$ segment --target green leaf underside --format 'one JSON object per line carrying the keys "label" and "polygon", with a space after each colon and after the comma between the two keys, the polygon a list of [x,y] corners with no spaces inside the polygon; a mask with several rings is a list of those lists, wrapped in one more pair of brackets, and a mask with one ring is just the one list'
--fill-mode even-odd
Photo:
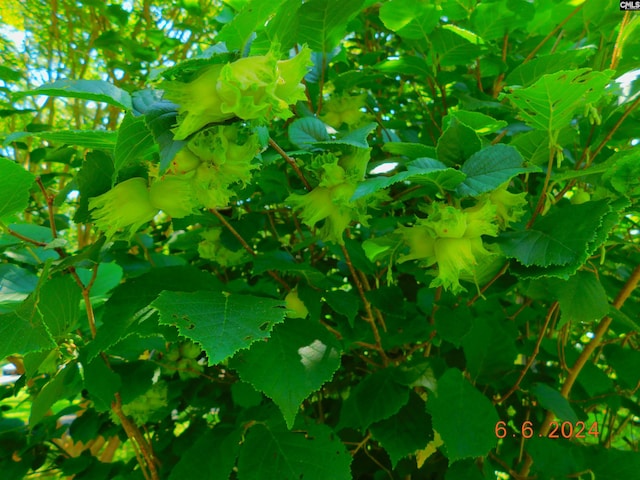
{"label": "green leaf underside", "polygon": [[160,324],[175,326],[181,335],[200,344],[207,354],[210,365],[214,365],[224,360],[240,350],[248,347],[257,340],[263,340],[268,337],[274,325],[283,321],[285,313],[283,301],[245,295],[236,295],[205,291],[185,293],[164,291],[151,305],[160,311]]}
{"label": "green leaf underside", "polygon": [[595,102],[603,95],[605,85],[610,81],[611,73],[594,71],[587,69],[579,69],[577,70],[565,70],[545,75],[529,87],[513,91],[509,97],[516,107],[527,124],[537,129],[554,132],[568,125],[578,110],[586,104]]}
{"label": "green leaf underside", "polygon": [[144,116],[134,117],[127,113],[118,131],[117,141],[114,152],[114,163],[116,172],[124,167],[141,162],[148,158],[157,148],[152,135],[146,124]]}
{"label": "green leaf underside", "polygon": [[109,82],[97,80],[66,80],[66,79],[43,85],[35,89],[14,94],[14,98],[22,98],[26,96],[41,95],[45,95],[56,97],[77,98],[81,99],[107,103],[125,110],[131,110],[132,106],[131,96],[125,91],[115,86]]}
{"label": "green leaf underside", "polygon": [[291,319],[282,324],[275,326],[268,341],[255,343],[246,351],[242,351],[231,360],[230,366],[238,371],[241,378],[272,399],[281,410],[285,418],[288,428],[292,427],[302,401],[332,378],[340,365],[340,347],[333,336],[319,323],[301,319]]}
{"label": "green leaf underside", "polygon": [[94,149],[113,150],[116,144],[118,134],[116,132],[96,130],[62,130],[58,131],[26,132],[16,132],[11,134],[6,137],[4,143],[7,144],[11,142],[21,140],[25,138],[34,137],[50,142],[73,145],[81,147]]}
{"label": "green leaf underside", "polygon": [[389,177],[381,176],[369,179],[359,184],[351,198],[351,202],[386,188],[396,183],[406,181],[426,185],[431,185],[446,190],[452,190],[465,179],[465,174],[458,170],[446,167],[443,163],[433,159],[427,158],[422,158],[414,161],[409,164],[407,170]]}
{"label": "green leaf underside", "polygon": [[565,324],[569,322],[590,322],[604,317],[609,312],[609,305],[606,292],[598,279],[594,273],[585,271],[580,271],[565,281],[554,279],[548,279],[550,282],[549,287],[551,291],[556,293],[559,302],[561,314],[561,319],[556,328],[560,328]]}
{"label": "green leaf underside", "polygon": [[430,396],[427,405],[428,410],[432,416],[434,430],[439,433],[443,441],[447,457],[451,463],[464,458],[485,456],[496,446],[497,440],[494,432],[495,424],[499,421],[499,417],[489,399],[470,384],[458,369],[449,369],[438,381],[437,394]]}

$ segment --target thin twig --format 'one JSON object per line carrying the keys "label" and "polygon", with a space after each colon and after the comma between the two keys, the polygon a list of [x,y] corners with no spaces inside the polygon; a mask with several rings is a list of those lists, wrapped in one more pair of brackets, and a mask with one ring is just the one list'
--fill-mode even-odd
{"label": "thin twig", "polygon": [[609,141],[610,141],[614,134],[629,114],[637,107],[640,102],[640,95],[634,102],[629,106],[615,124],[602,141],[598,146],[590,158],[591,162],[595,158]]}
{"label": "thin twig", "polygon": [[481,297],[488,288],[503,275],[504,275],[509,268],[510,262],[507,261],[499,271],[495,274],[493,278],[488,281],[472,299],[467,302],[467,306],[470,306]]}
{"label": "thin twig", "polygon": [[533,58],[543,45],[558,32],[568,21],[584,7],[584,2],[577,7],[561,22],[551,31],[547,35],[529,54],[522,62],[523,64],[533,59]]}
{"label": "thin twig", "polygon": [[269,143],[283,158],[294,170],[303,183],[305,187],[309,192],[312,188],[306,179],[304,175],[293,158],[291,158],[273,139],[269,138]]}

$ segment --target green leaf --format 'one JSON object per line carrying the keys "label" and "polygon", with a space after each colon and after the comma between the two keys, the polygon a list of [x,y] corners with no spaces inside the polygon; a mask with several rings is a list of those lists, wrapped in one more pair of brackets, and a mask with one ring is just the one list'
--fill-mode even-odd
{"label": "green leaf", "polygon": [[364,377],[351,391],[350,396],[344,401],[340,416],[340,421],[338,429],[351,426],[360,428],[363,432],[373,423],[383,420],[397,413],[409,401],[409,388],[399,383],[399,372],[393,368],[386,368]]}
{"label": "green leaf", "polygon": [[561,314],[561,318],[557,326],[558,329],[569,322],[583,322],[588,323],[602,318],[609,312],[609,305],[606,292],[597,277],[593,272],[585,271],[579,271],[565,282],[557,279],[549,279],[549,285],[550,291],[554,293],[559,302]]}
{"label": "green leaf", "polygon": [[588,202],[578,205],[569,205],[555,209],[544,217],[538,217],[530,229],[512,232],[505,232],[497,239],[505,256],[515,258],[523,265],[547,267],[551,265],[571,265],[574,272],[585,261],[589,254],[588,247],[595,238],[604,216],[609,213],[609,206],[607,200]]}
{"label": "green leaf", "polygon": [[468,308],[460,307],[453,309],[446,306],[442,306],[436,310],[435,317],[435,325],[439,336],[457,346],[461,344],[462,340],[472,327],[473,323],[473,318]]}
{"label": "green leaf", "polygon": [[417,143],[401,142],[387,142],[382,146],[382,150],[392,154],[405,156],[411,159],[415,159],[423,157],[427,157],[432,158],[436,156],[436,152],[433,147]]}
{"label": "green leaf", "polygon": [[538,167],[524,167],[523,159],[518,150],[511,146],[502,144],[488,146],[476,153],[463,164],[461,171],[467,176],[457,188],[456,193],[461,196],[477,196],[495,189],[516,175],[527,172],[538,171]]}
{"label": "green leaf", "polygon": [[604,351],[610,366],[616,371],[617,382],[625,388],[632,389],[637,388],[638,378],[638,371],[640,371],[640,351],[629,348],[624,348],[616,344],[612,344],[606,346]]}
{"label": "green leaf", "polygon": [[109,190],[113,184],[113,179],[115,172],[113,161],[110,157],[102,152],[94,151],[87,154],[84,160],[82,167],[77,175],[76,180],[80,194],[79,201],[79,205],[73,218],[74,222],[79,223],[89,222],[91,219],[89,211],[89,199],[102,194]]}
{"label": "green leaf", "polygon": [[361,301],[357,296],[352,293],[339,290],[334,291],[328,291],[323,294],[328,305],[337,313],[345,316],[352,327],[353,327],[356,316],[360,308]]}
{"label": "green leaf", "polygon": [[351,202],[376,192],[397,183],[404,181],[411,181],[418,184],[434,186],[438,189],[447,190],[451,190],[465,179],[465,174],[458,170],[446,167],[444,164],[436,160],[428,158],[422,158],[410,163],[407,170],[389,177],[385,176],[380,176],[368,179],[358,185],[351,198]]}
{"label": "green leaf", "polygon": [[4,263],[0,265],[0,313],[6,313],[13,310],[20,303],[25,300],[30,293],[36,288],[38,281],[37,276],[25,269],[13,264]]}
{"label": "green leaf", "polygon": [[283,302],[276,300],[246,295],[227,294],[205,291],[193,292],[189,293],[164,291],[151,305],[160,311],[160,324],[176,326],[180,334],[200,344],[207,354],[210,365],[214,365],[224,360],[240,350],[248,347],[256,341],[268,338],[274,325],[283,321],[285,313]]}
{"label": "green leaf", "polygon": [[374,424],[370,428],[373,438],[381,444],[388,453],[394,468],[401,459],[425,447],[434,437],[430,416],[425,411],[425,403],[417,394],[411,393],[409,401],[397,414]]}
{"label": "green leaf", "polygon": [[[543,437],[541,438],[534,435],[527,443],[527,450],[534,462],[533,471],[543,478],[566,478],[571,474],[581,470],[578,461],[570,444],[561,440]],[[590,467],[593,462],[589,461]]]}
{"label": "green leaf", "polygon": [[135,117],[128,112],[125,116],[117,134],[117,141],[114,152],[114,164],[116,173],[124,167],[148,160],[149,158],[157,149],[152,133],[148,128],[144,116]]}
{"label": "green leaf", "polygon": [[292,143],[302,149],[307,149],[313,146],[316,142],[325,141],[330,141],[331,139],[328,133],[326,124],[320,120],[314,117],[304,117],[293,122],[288,128],[289,138]]}
{"label": "green leaf", "polygon": [[[385,73],[389,73],[407,75],[417,75],[423,77],[428,77],[432,75],[432,72],[427,62],[424,58],[407,56],[396,59],[388,59],[374,66],[375,69]],[[424,155],[416,155],[419,156],[426,156]]]}
{"label": "green leaf", "polygon": [[92,100],[98,102],[103,102],[115,106],[124,110],[132,110],[132,104],[131,96],[125,91],[106,81],[94,80],[59,80],[50,84],[46,84],[32,90],[14,93],[13,95],[16,100],[26,96],[45,95],[55,97],[77,98],[87,100]]}
{"label": "green leaf", "polygon": [[596,49],[592,46],[546,55],[540,55],[528,62],[519,65],[511,71],[504,81],[508,85],[519,85],[525,87],[530,85],[546,74],[554,73],[567,68],[573,69],[578,67],[584,63],[587,59],[596,53]]}
{"label": "green leaf", "polygon": [[590,460],[591,469],[598,480],[616,480],[626,478],[634,478],[640,470],[640,453],[636,451],[624,451],[616,449],[594,448],[588,450],[597,450],[584,453]]}
{"label": "green leaf", "polygon": [[42,140],[59,143],[94,149],[113,150],[116,144],[117,136],[116,132],[97,130],[61,130],[59,131],[25,132],[16,132],[7,136],[4,141],[5,145],[15,141],[30,137],[36,137]]}
{"label": "green leaf", "polygon": [[384,3],[380,9],[380,19],[388,29],[395,32],[405,39],[427,39],[429,35],[439,23],[440,16],[435,5],[409,0],[393,0]]}
{"label": "green leaf", "polygon": [[29,191],[35,180],[34,175],[27,171],[20,165],[10,160],[4,158],[0,158],[0,218],[22,211],[27,207],[29,199]]}
{"label": "green leaf", "polygon": [[606,72],[592,71],[588,69],[580,69],[576,70],[565,70],[543,76],[530,87],[514,90],[508,96],[514,105],[518,108],[520,116],[524,119],[526,123],[534,128],[552,132],[552,139],[555,133],[569,124],[578,110],[584,107],[588,103],[596,102],[604,93],[604,88],[609,82],[612,75],[611,71]]}
{"label": "green leaf", "polygon": [[157,268],[139,277],[130,280],[118,286],[113,292],[106,304],[101,324],[98,328],[96,337],[87,347],[87,355],[89,362],[99,354],[134,332],[140,325],[151,321],[144,315],[139,315],[163,290],[186,291],[211,290],[219,290],[220,284],[212,275],[191,267],[174,267]]}
{"label": "green leaf", "polygon": [[530,388],[530,392],[535,396],[542,407],[552,412],[559,419],[563,421],[568,421],[574,423],[578,421],[578,417],[573,409],[567,399],[562,396],[558,391],[546,384],[540,383],[536,383]]}
{"label": "green leaf", "polygon": [[69,275],[63,276],[55,276],[43,284],[40,290],[39,308],[43,323],[54,338],[59,338],[65,336],[71,329],[75,327],[78,321],[80,313],[81,289]]}
{"label": "green leaf", "polygon": [[370,124],[347,133],[329,141],[325,141],[315,142],[313,146],[349,145],[358,148],[365,149],[369,148],[367,138],[372,131],[378,126],[374,123],[370,123]]}
{"label": "green leaf", "polygon": [[87,391],[96,411],[101,412],[106,412],[110,411],[112,402],[115,402],[115,394],[120,391],[122,383],[120,376],[107,366],[102,358],[98,357],[89,362],[82,362],[83,372],[84,387]]}
{"label": "green leaf", "polygon": [[463,164],[470,157],[481,149],[481,141],[476,132],[456,119],[452,119],[449,125],[438,140],[436,151],[437,149],[438,160],[448,166],[453,166],[457,164]]}
{"label": "green leaf", "polygon": [[445,127],[448,127],[454,118],[458,120],[461,123],[471,128],[479,135],[487,135],[499,131],[508,125],[506,121],[502,120],[498,120],[488,115],[482,113],[463,110],[458,110],[450,113],[442,120]]}
{"label": "green leaf", "polygon": [[434,58],[437,54],[437,60],[440,66],[446,67],[469,64],[471,59],[479,56],[482,52],[482,46],[469,40],[469,36],[464,34],[465,30],[454,28],[444,28],[438,28],[428,37],[432,45],[432,51]]}
{"label": "green leaf", "polygon": [[278,480],[289,479],[320,480],[352,480],[350,468],[351,457],[340,440],[327,425],[321,424],[302,425],[291,432],[281,427],[266,423],[259,423],[248,429],[238,457],[238,480]]}
{"label": "green leaf", "polygon": [[296,263],[292,255],[287,252],[281,251],[267,252],[257,255],[253,262],[253,274],[259,275],[270,270],[281,272],[297,273],[303,276],[313,285],[320,285],[326,282],[326,276],[318,270],[305,263]]}
{"label": "green leaf", "polygon": [[74,362],[59,370],[55,376],[41,390],[31,405],[31,410],[29,418],[29,425],[32,429],[36,425],[45,417],[54,403],[62,399],[74,397],[81,390],[81,381],[77,366]]}
{"label": "green leaf", "polygon": [[298,11],[299,27],[298,43],[302,44],[306,43],[313,51],[322,52],[328,52],[338,45],[341,39],[345,36],[348,24],[354,16],[358,14],[363,4],[363,0],[309,0],[302,5]]}
{"label": "green leaf", "polygon": [[312,321],[299,319],[290,319],[283,324],[275,326],[268,341],[254,343],[248,351],[241,352],[232,359],[230,367],[236,369],[241,378],[272,399],[282,412],[288,427],[292,427],[302,401],[332,378],[340,364],[340,346],[334,337],[320,324]]}
{"label": "green leaf", "polygon": [[514,362],[518,353],[515,344],[518,331],[509,331],[499,320],[481,316],[474,319],[472,328],[462,340],[462,345],[466,360],[466,367],[471,376],[471,380],[483,384],[490,384],[499,380],[507,373],[514,369]]}
{"label": "green leaf", "polygon": [[208,479],[226,479],[230,477],[233,468],[242,442],[242,429],[233,429],[226,425],[217,425],[212,429],[207,430],[182,454],[169,476],[169,480],[179,480],[199,478]]}
{"label": "green leaf", "polygon": [[256,30],[260,30],[274,13],[277,12],[284,0],[278,0],[266,2],[259,0],[252,0],[237,14],[233,17],[231,21],[225,24],[216,36],[216,41],[221,42],[225,42],[229,50],[242,50],[250,40],[252,35]]}
{"label": "green leaf", "polygon": [[429,397],[427,404],[427,410],[431,412],[434,430],[439,433],[443,441],[446,455],[451,463],[464,458],[482,457],[488,454],[497,444],[497,439],[494,432],[495,424],[499,421],[499,417],[489,399],[483,395],[467,381],[458,369],[448,369],[438,381],[437,392]]}

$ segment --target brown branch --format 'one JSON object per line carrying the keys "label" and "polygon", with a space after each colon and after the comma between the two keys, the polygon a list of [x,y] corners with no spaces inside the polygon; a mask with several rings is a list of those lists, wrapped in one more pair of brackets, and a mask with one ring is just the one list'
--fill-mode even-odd
{"label": "brown branch", "polygon": [[[220,221],[236,238],[240,243],[245,250],[253,256],[257,256],[257,253],[253,249],[226,219],[222,214],[215,209],[209,209],[209,211],[215,215]],[[266,272],[286,289],[286,291],[291,291],[291,287],[275,272],[271,270],[269,270]]]}
{"label": "brown branch", "polygon": [[289,156],[274,140],[270,138],[269,143],[283,158],[294,170],[303,183],[305,187],[309,192],[312,188],[304,176],[304,175],[296,163],[294,159]]}
{"label": "brown branch", "polygon": [[526,364],[515,383],[495,404],[501,404],[516,391],[517,391],[521,382],[530,368],[533,364],[539,352],[541,344],[554,312],[556,312],[559,304],[556,300],[551,306],[548,311],[544,324],[540,332],[535,346],[533,351]]}
{"label": "brown branch", "polygon": [[375,349],[380,355],[385,366],[388,365],[389,361],[383,349],[380,334],[376,325],[371,304],[366,297],[365,291],[358,275],[358,274],[353,265],[348,251],[344,245],[340,245],[346,262],[357,290],[365,308],[366,313],[365,320],[370,326],[373,333],[376,344]]}
{"label": "brown branch", "polygon": [[47,206],[50,224],[50,228],[54,239],[57,238],[57,230],[55,224],[54,212],[53,207],[54,197],[48,194],[46,188],[43,184],[40,177],[36,177],[36,182],[44,196]]}
{"label": "brown branch", "polygon": [[640,95],[634,102],[627,108],[623,114],[598,146],[590,158],[591,162],[595,158],[609,141],[610,141],[614,134],[621,125],[626,118],[640,103]]}
{"label": "brown branch", "polygon": [[27,242],[40,247],[44,247],[47,246],[47,243],[38,241],[31,238],[25,236],[17,232],[10,228],[5,226],[5,231],[10,235]]}
{"label": "brown branch", "polygon": [[522,62],[523,64],[533,59],[533,58],[543,45],[560,30],[568,21],[584,7],[584,3],[577,7],[561,22],[552,30],[548,33],[546,37],[538,44]]}
{"label": "brown branch", "polygon": [[617,67],[620,58],[621,48],[621,42],[625,28],[628,24],[631,17],[631,12],[626,10],[621,22],[618,34],[616,41],[614,45],[614,49],[612,53],[612,57],[610,65],[610,69],[615,70]]}
{"label": "brown branch", "polygon": [[541,194],[539,198],[531,218],[526,226],[527,229],[531,227],[538,214],[543,210],[547,191],[548,188],[552,170],[553,170],[553,163],[555,155],[555,148],[550,148],[547,170]]}
{"label": "brown branch", "polygon": [[[592,354],[602,342],[603,338],[611,324],[613,318],[606,316],[600,322],[594,331],[594,335],[590,342],[585,346],[569,373],[562,386],[560,392],[563,397],[568,399],[572,388],[582,369],[585,365]],[[640,264],[634,270],[612,304],[614,308],[620,309],[636,287],[640,281]],[[552,422],[555,417],[551,411],[548,411],[539,431],[542,436],[546,436],[549,432]],[[520,472],[521,477],[528,475],[534,460],[528,455]]]}
{"label": "brown branch", "polygon": [[467,302],[467,306],[473,305],[495,281],[497,281],[501,276],[505,274],[509,267],[510,262],[507,261],[499,271],[495,274],[493,278],[488,281],[472,299]]}

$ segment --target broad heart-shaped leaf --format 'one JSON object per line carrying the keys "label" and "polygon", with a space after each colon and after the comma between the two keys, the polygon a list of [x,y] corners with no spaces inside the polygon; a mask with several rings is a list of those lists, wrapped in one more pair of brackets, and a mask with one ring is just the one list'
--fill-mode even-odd
{"label": "broad heart-shaped leaf", "polygon": [[350,468],[351,457],[337,435],[326,424],[296,424],[295,430],[289,432],[283,424],[275,424],[271,422],[262,422],[254,424],[247,432],[238,457],[238,480],[281,480],[285,479],[324,480],[352,480]]}
{"label": "broad heart-shaped leaf", "polygon": [[425,403],[418,395],[412,392],[408,403],[395,415],[374,424],[370,428],[373,438],[379,442],[387,452],[395,469],[399,460],[425,447],[434,437],[430,416],[425,411]]}
{"label": "broad heart-shaped leaf", "polygon": [[289,138],[292,143],[300,148],[305,149],[312,147],[314,143],[324,141],[330,141],[331,139],[327,130],[327,125],[320,120],[314,117],[304,117],[293,122],[288,128]]}
{"label": "broad heart-shaped leaf", "polygon": [[440,18],[440,14],[437,10],[435,5],[409,0],[393,0],[384,3],[380,9],[380,19],[388,29],[395,32],[401,37],[405,39],[427,39],[429,35],[439,23]]}
{"label": "broad heart-shaped leaf", "polygon": [[123,167],[147,160],[152,153],[158,150],[152,134],[145,122],[145,118],[141,116],[135,117],[131,114],[127,112],[121,125],[118,130],[118,135],[114,153],[114,166],[117,173]]}
{"label": "broad heart-shaped leaf", "polygon": [[503,233],[497,240],[503,252],[507,257],[517,259],[523,266],[535,266],[546,267],[554,265],[572,265],[577,269],[586,259],[590,253],[590,243],[594,241],[605,216],[611,212],[607,200],[600,200],[577,205],[566,205],[561,208],[556,208],[550,213],[543,217],[538,217],[530,229]]}
{"label": "broad heart-shaped leaf", "polygon": [[[205,479],[228,479],[235,464],[236,459],[242,440],[242,430],[224,425],[216,425],[213,429],[209,429],[197,437],[196,441],[183,453],[170,474],[169,480],[179,480],[200,478]],[[188,429],[186,434],[192,434]]]}
{"label": "broad heart-shaped leaf", "polygon": [[283,321],[285,313],[283,301],[247,295],[228,294],[207,291],[189,292],[180,292],[164,291],[151,305],[160,311],[160,324],[176,326],[180,334],[200,344],[207,354],[210,365],[214,365],[224,360],[240,350],[249,347],[254,341],[268,338],[274,325]]}
{"label": "broad heart-shaped leaf", "polygon": [[[492,384],[499,380],[504,375],[514,368],[514,361],[518,353],[515,344],[518,332],[507,328],[494,318],[481,316],[474,319],[472,329],[461,339],[466,361],[466,367],[473,381],[483,384]],[[454,317],[449,321],[456,321]]]}
{"label": "broad heart-shaped leaf", "polygon": [[26,96],[43,95],[58,97],[76,98],[108,103],[124,110],[131,110],[132,106],[131,96],[125,91],[106,81],[94,80],[59,80],[50,84],[46,84],[32,90],[20,92],[13,94],[14,99],[22,98]]}
{"label": "broad heart-shaped leaf", "polygon": [[490,450],[496,446],[497,440],[494,432],[495,424],[500,420],[490,400],[481,393],[467,381],[459,370],[454,368],[447,370],[438,381],[437,392],[430,396],[427,403],[427,410],[431,413],[434,430],[438,432],[443,440],[446,455],[451,463],[464,458],[486,456]]}
{"label": "broad heart-shaped leaf", "polygon": [[[598,480],[614,480],[628,478],[633,478],[640,470],[640,453],[636,451],[625,451],[612,448],[599,448],[594,452],[587,452],[586,454],[591,460],[591,468]],[[589,450],[595,450],[595,447]]]}
{"label": "broad heart-shaped leaf", "polygon": [[338,430],[345,427],[356,427],[364,431],[373,423],[390,417],[398,412],[409,400],[409,389],[400,383],[402,378],[401,372],[394,368],[385,368],[365,377],[352,389],[350,395],[343,403]]}
{"label": "broad heart-shaped leaf", "polygon": [[113,401],[116,393],[120,391],[122,383],[120,376],[111,369],[108,368],[101,357],[95,358],[89,362],[85,361],[81,358],[83,373],[84,387],[88,392],[94,408],[99,412],[106,412],[110,410]]}
{"label": "broad heart-shaped leaf", "polygon": [[116,132],[97,130],[62,130],[58,131],[26,132],[15,132],[7,136],[4,140],[5,145],[14,141],[29,137],[34,137],[51,142],[67,144],[86,148],[107,150],[111,151],[115,147],[117,136]]}
{"label": "broad heart-shaped leaf", "polygon": [[275,326],[268,341],[255,343],[246,351],[239,352],[230,363],[230,367],[236,369],[241,378],[272,399],[282,412],[288,427],[292,427],[302,401],[332,378],[340,364],[340,346],[333,335],[317,322],[300,319],[289,319],[283,324]]}
{"label": "broad heart-shaped leaf", "polygon": [[101,352],[106,350],[135,331],[151,321],[142,315],[143,322],[139,322],[138,314],[144,310],[163,290],[186,291],[219,290],[220,284],[215,277],[203,271],[190,267],[167,267],[153,269],[148,273],[127,281],[116,288],[106,303],[101,325],[98,328],[96,338],[87,345],[87,360],[90,361]]}
{"label": "broad heart-shaped leaf", "polygon": [[457,187],[456,192],[459,196],[476,196],[495,189],[518,174],[533,171],[539,171],[538,167],[523,167],[523,159],[517,149],[509,145],[499,144],[489,146],[476,153],[463,164],[461,170],[466,176],[463,182]]}
{"label": "broad heart-shaped leaf", "polygon": [[446,167],[442,162],[429,158],[422,158],[410,163],[407,170],[389,177],[385,176],[380,176],[368,179],[358,185],[351,198],[352,201],[371,194],[388,187],[393,184],[404,181],[411,181],[418,184],[435,186],[438,190],[451,190],[461,183],[465,178],[465,174],[458,170]]}
{"label": "broad heart-shaped leaf", "polygon": [[35,180],[34,175],[27,171],[20,165],[12,161],[5,158],[0,158],[0,218],[22,211],[27,207],[29,199],[29,191]]}
{"label": "broad heart-shaped leaf", "polygon": [[377,124],[371,123],[365,126],[336,137],[336,138],[329,141],[314,142],[314,146],[318,146],[345,145],[352,146],[358,148],[365,149],[369,148],[367,140],[368,135],[376,128]]}
{"label": "broad heart-shaped leaf", "polygon": [[436,148],[439,161],[448,166],[453,166],[457,164],[462,164],[475,153],[481,149],[482,143],[475,130],[463,124],[458,119],[452,119],[450,124],[445,130],[439,139]]}
{"label": "broad heart-shaped leaf", "polygon": [[338,45],[341,39],[345,36],[348,23],[361,9],[364,0],[309,0],[302,5],[297,13],[299,20],[299,43],[307,43],[312,50],[320,52],[328,52]]}
{"label": "broad heart-shaped leaf", "polygon": [[565,421],[574,422],[574,423],[578,421],[578,417],[567,399],[562,396],[559,392],[546,384],[540,383],[536,383],[530,388],[530,392],[536,397],[540,405],[546,409],[551,411],[559,419]]}
{"label": "broad heart-shaped leaf", "polygon": [[392,154],[405,156],[411,159],[416,159],[426,157],[435,158],[436,152],[434,147],[417,143],[401,142],[387,142],[382,146],[382,150]]}
{"label": "broad heart-shaped leaf", "polygon": [[565,281],[557,279],[546,279],[550,291],[554,293],[557,297],[559,302],[561,314],[561,318],[557,326],[558,329],[568,322],[583,322],[587,323],[603,317],[609,312],[609,305],[606,292],[598,279],[594,273],[586,271],[580,271]]}
{"label": "broad heart-shaped leaf", "polygon": [[609,71],[605,72],[593,71],[589,69],[580,69],[576,70],[565,70],[543,76],[531,86],[526,88],[515,90],[508,95],[513,104],[518,108],[520,116],[524,119],[526,123],[534,128],[551,132],[556,132],[569,124],[578,110],[588,103],[592,103],[598,100],[604,93],[604,88],[609,82],[613,72]]}

